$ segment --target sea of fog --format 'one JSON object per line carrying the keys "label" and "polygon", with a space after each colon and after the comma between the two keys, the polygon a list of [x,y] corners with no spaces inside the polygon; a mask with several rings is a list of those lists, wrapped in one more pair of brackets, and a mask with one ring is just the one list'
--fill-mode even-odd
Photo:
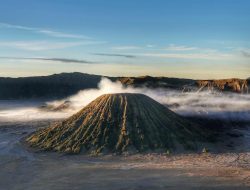
{"label": "sea of fog", "polygon": [[[125,87],[119,82],[113,82],[106,78],[103,78],[100,82],[97,89],[82,90],[76,94],[65,99],[55,101],[47,102],[36,101],[32,100],[28,101],[0,101],[0,121],[27,121],[32,120],[55,119],[62,119],[68,117],[81,109],[102,94],[113,93],[142,93],[165,105],[172,110],[182,115],[189,116],[200,116],[225,119],[245,121],[246,120],[250,120],[250,94],[222,93],[208,92],[191,92],[181,93],[183,92],[164,89],[137,88],[129,87]],[[50,107],[57,107],[63,104],[66,100],[71,105],[66,109],[59,111],[53,111],[39,108],[43,105]]]}

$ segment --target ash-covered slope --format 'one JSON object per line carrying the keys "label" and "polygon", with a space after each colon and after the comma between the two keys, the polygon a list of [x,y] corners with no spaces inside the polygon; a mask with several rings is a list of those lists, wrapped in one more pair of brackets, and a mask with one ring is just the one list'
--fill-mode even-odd
{"label": "ash-covered slope", "polygon": [[68,153],[75,153],[86,152],[90,153],[111,152],[121,153],[127,151],[132,152],[153,150],[160,149],[165,151],[170,150],[197,149],[197,143],[205,136],[199,127],[171,111],[159,103],[144,95],[140,94],[133,94],[125,93],[123,94],[106,94],[99,97],[77,113],[61,123],[41,130],[36,132],[27,138],[27,142],[32,146],[45,150],[50,150]]}

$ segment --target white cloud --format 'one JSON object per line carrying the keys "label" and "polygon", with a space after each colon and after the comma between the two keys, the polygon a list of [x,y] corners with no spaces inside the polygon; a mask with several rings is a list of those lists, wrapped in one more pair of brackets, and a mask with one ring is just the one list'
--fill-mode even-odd
{"label": "white cloud", "polygon": [[55,31],[49,30],[40,30],[37,32],[48,35],[49,36],[61,38],[68,38],[83,39],[91,39],[91,38],[86,36],[73,34],[69,34]]}
{"label": "white cloud", "polygon": [[156,46],[152,44],[151,44],[147,44],[146,47],[148,48],[152,48]]}
{"label": "white cloud", "polygon": [[227,59],[232,58],[233,56],[232,54],[220,53],[189,53],[183,54],[185,53],[180,54],[176,53],[146,53],[144,54],[140,54],[143,56],[155,57],[164,58],[169,58],[186,59],[203,59],[210,60]]}
{"label": "white cloud", "polygon": [[106,42],[89,41],[71,42],[60,42],[42,41],[0,41],[0,46],[5,47],[13,48],[18,49],[34,51],[48,50],[57,49],[62,49],[67,48],[84,45],[88,45],[104,43]]}
{"label": "white cloud", "polygon": [[184,45],[178,46],[174,44],[170,44],[166,49],[165,47],[165,50],[172,51],[187,51],[199,49],[197,47],[183,46]]}
{"label": "white cloud", "polygon": [[117,47],[112,47],[112,49],[117,50],[128,50],[141,49],[141,47],[137,46],[115,46]]}
{"label": "white cloud", "polygon": [[65,33],[57,31],[46,29],[37,28],[33,27],[30,27],[18,25],[14,25],[6,23],[0,23],[0,28],[8,28],[22,30],[30,31],[47,35],[47,36],[61,38],[65,38],[82,39],[91,39],[90,37],[82,35],[73,34]]}

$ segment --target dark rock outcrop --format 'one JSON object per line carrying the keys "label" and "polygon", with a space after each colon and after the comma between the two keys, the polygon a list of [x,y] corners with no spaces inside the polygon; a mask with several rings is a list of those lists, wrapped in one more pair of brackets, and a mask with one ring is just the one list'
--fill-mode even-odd
{"label": "dark rock outcrop", "polygon": [[71,106],[72,102],[68,100],[67,100],[62,103],[58,105],[48,104],[43,105],[39,107],[40,110],[45,111],[54,111],[52,112],[63,111],[69,109]]}

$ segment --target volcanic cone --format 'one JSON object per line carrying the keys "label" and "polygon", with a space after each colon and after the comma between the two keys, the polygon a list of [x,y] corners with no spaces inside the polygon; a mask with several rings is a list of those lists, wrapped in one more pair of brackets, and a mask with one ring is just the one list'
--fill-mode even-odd
{"label": "volcanic cone", "polygon": [[171,111],[164,106],[145,95],[139,94],[122,93],[120,94],[106,94],[99,97],[93,101],[77,113],[60,123],[55,124],[47,128],[37,131],[30,136],[25,140],[32,146],[44,150],[58,151],[68,153],[78,153],[82,152],[95,153],[107,152],[114,153],[122,153],[126,151],[139,152],[157,150],[171,151],[179,148],[186,149],[192,149],[197,148],[197,143],[203,135],[199,126],[190,122],[184,118]]}

